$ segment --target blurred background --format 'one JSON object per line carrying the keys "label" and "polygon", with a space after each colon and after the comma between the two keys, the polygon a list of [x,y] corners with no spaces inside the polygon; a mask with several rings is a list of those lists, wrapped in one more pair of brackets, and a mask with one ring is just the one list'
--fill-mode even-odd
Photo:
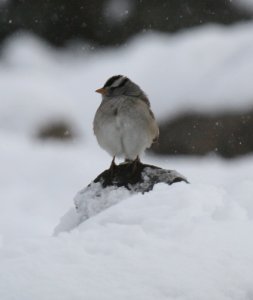
{"label": "blurred background", "polygon": [[1,128],[22,130],[23,126],[38,138],[44,139],[49,138],[65,140],[84,137],[92,128],[82,123],[82,118],[86,118],[85,111],[92,116],[99,100],[92,92],[110,76],[119,73],[124,73],[140,84],[150,97],[161,126],[160,142],[153,147],[153,151],[160,155],[173,154],[201,155],[214,152],[224,157],[230,158],[253,152],[253,140],[251,129],[253,124],[251,103],[253,95],[251,86],[252,70],[253,34],[252,30],[253,4],[252,0],[181,0],[95,0],[91,1],[37,0],[0,0],[1,82]]}
{"label": "blurred background", "polygon": [[[93,134],[92,123],[95,112],[101,100],[95,92],[110,76],[120,74],[126,75],[142,87],[149,97],[161,131],[160,140],[142,160],[178,169],[185,175],[200,180],[202,170],[195,173],[191,171],[205,160],[210,168],[227,162],[236,164],[237,159],[251,156],[253,149],[253,0],[78,0],[0,0],[0,153],[1,167],[0,178],[2,194],[10,210],[22,209],[23,213],[21,222],[15,217],[17,228],[24,227],[26,231],[33,230],[24,215],[28,216],[45,214],[55,220],[55,210],[65,210],[76,191],[87,184],[105,168],[109,166],[111,158],[98,146]],[[45,223],[36,221],[38,231],[44,232]],[[1,218],[0,225],[8,223],[8,213]],[[46,199],[50,205],[40,206]]]}
{"label": "blurred background", "polygon": [[236,22],[249,20],[253,17],[249,7],[253,5],[251,0],[237,0],[233,1],[221,0],[207,0],[203,1],[197,0],[166,0],[96,0],[92,1],[80,0],[73,1],[55,0],[56,1],[42,0],[33,1],[25,0],[1,0],[1,40],[13,33],[22,30],[31,32],[41,37],[53,45],[58,46],[64,46],[71,41],[84,40],[101,47],[104,46],[110,46],[114,47],[127,42],[127,40],[135,35],[151,30],[168,33],[174,33],[180,30],[209,23],[216,23],[230,25]]}

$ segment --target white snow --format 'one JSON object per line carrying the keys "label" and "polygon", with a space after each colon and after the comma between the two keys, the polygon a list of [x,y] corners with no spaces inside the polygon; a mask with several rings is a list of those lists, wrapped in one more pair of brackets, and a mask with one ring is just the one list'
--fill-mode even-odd
{"label": "white snow", "polygon": [[[252,106],[253,92],[251,81],[253,77],[253,22],[230,27],[207,26],[171,36],[151,35],[137,38],[121,49],[83,53],[70,49],[66,51],[55,51],[32,36],[22,36],[12,39],[5,45],[0,62],[0,178],[0,300],[83,300],[130,299],[231,300],[253,300],[253,154],[229,162],[213,156],[200,158],[144,156],[143,160],[169,169],[175,169],[187,177],[192,184],[178,183],[171,186],[160,184],[149,194],[129,196],[115,192],[110,199],[101,198],[102,212],[98,200],[91,210],[91,217],[77,227],[73,198],[78,191],[86,186],[103,170],[110,165],[110,158],[97,144],[92,132],[92,119],[101,98],[93,92],[111,75],[119,73],[127,75],[139,84],[149,94],[153,109],[160,119],[167,115],[171,117],[183,110],[221,111],[225,109],[240,110]],[[55,118],[66,118],[77,130],[81,137],[70,143],[42,142],[33,138],[38,127]],[[65,228],[61,227],[58,235],[52,236],[63,215]],[[72,231],[63,232],[71,227],[75,227]]]}

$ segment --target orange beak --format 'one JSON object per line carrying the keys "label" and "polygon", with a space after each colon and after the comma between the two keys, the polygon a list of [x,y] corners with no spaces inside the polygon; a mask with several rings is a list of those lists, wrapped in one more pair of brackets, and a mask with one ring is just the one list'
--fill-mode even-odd
{"label": "orange beak", "polygon": [[100,88],[95,91],[95,92],[99,93],[103,95],[107,94],[106,93],[106,89],[104,88]]}

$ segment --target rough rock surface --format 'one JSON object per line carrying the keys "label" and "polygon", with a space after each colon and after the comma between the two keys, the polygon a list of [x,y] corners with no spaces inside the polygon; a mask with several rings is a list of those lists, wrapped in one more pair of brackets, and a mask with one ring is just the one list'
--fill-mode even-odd
{"label": "rough rock surface", "polygon": [[156,183],[164,183],[171,184],[182,181],[188,182],[186,178],[177,172],[173,170],[167,170],[153,165],[149,165],[140,163],[135,167],[133,163],[123,163],[114,167],[113,172],[109,169],[101,173],[94,181],[94,183],[100,182],[104,188],[111,186],[124,187],[131,191],[144,193],[150,191]]}

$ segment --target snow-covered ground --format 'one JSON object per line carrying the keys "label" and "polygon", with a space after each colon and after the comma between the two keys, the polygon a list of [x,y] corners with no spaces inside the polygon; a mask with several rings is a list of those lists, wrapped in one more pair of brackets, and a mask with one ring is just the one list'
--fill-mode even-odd
{"label": "snow-covered ground", "polygon": [[[73,206],[74,195],[110,164],[110,157],[98,147],[92,132],[92,119],[101,98],[93,91],[102,85],[109,76],[119,73],[125,74],[141,85],[150,97],[153,109],[159,119],[187,110],[221,111],[225,109],[242,110],[252,105],[253,97],[252,81],[253,75],[253,22],[230,27],[208,26],[171,36],[149,35],[137,38],[121,49],[101,51],[56,51],[32,37],[22,36],[10,40],[4,47],[0,61],[0,235],[0,299],[6,300],[139,299],[225,300],[230,299],[253,300],[253,155],[231,161],[227,161],[211,156],[200,158],[144,156],[143,160],[170,169],[175,169],[187,177],[191,184],[179,183],[169,186],[160,184],[150,193],[127,198],[91,218],[72,231],[53,236],[54,230],[63,215]],[[35,131],[42,125],[55,118],[68,120],[79,132],[79,138],[70,143],[42,142],[34,138]]]}

